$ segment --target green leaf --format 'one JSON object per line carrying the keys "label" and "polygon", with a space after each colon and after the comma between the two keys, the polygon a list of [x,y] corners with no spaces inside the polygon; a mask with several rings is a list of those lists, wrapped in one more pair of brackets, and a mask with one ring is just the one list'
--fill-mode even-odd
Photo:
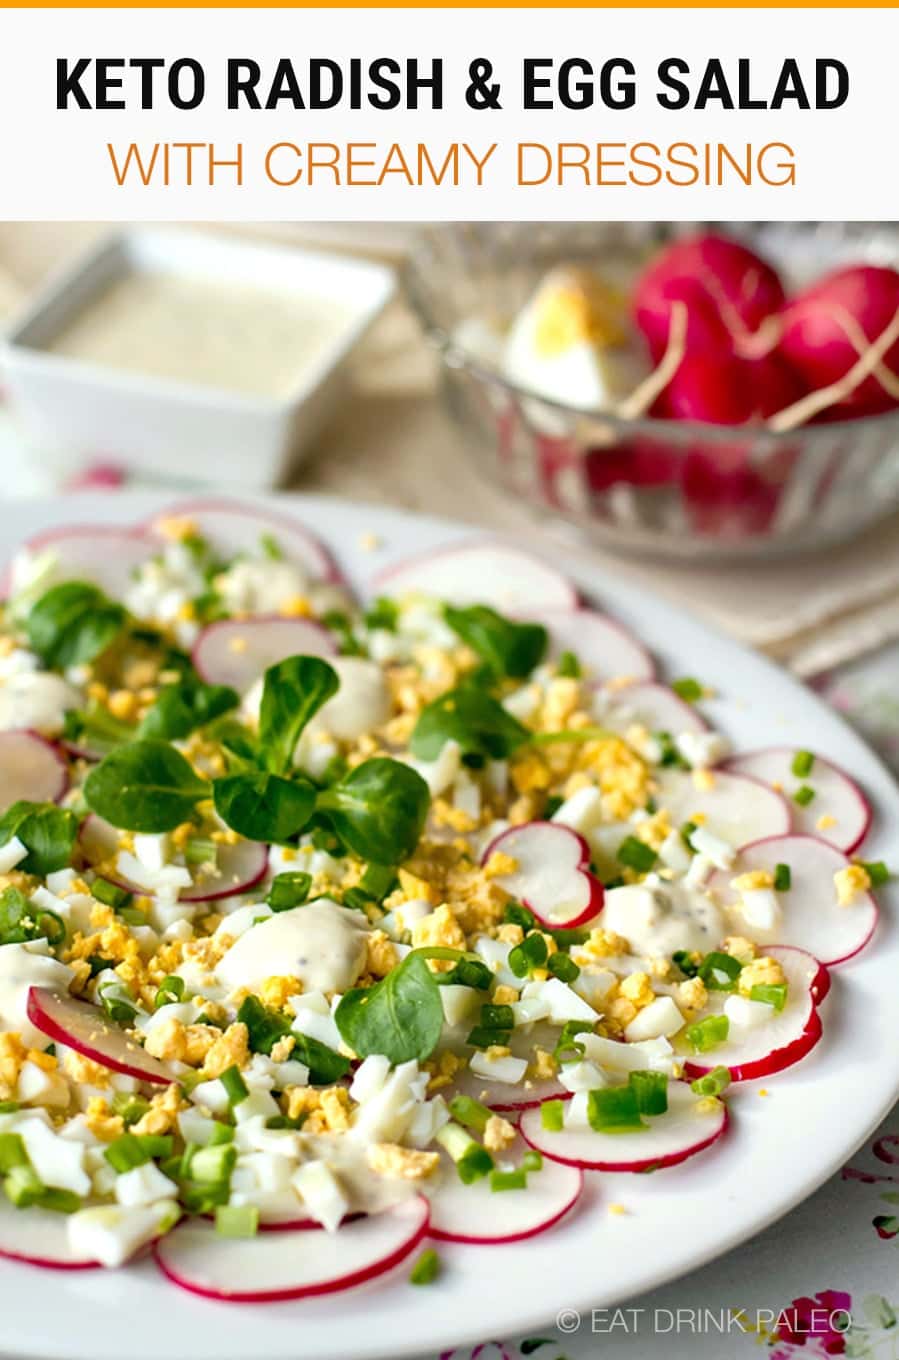
{"label": "green leaf", "polygon": [[48,667],[63,670],[70,666],[92,662],[112,643],[125,627],[127,615],[122,607],[110,601],[97,587],[85,583],[67,582],[50,588],[33,606],[27,615],[26,628],[30,647]]}
{"label": "green leaf", "polygon": [[249,1047],[254,1052],[269,1055],[277,1042],[291,1033],[291,1025],[286,1016],[264,1006],[257,997],[250,995],[242,1001],[237,1013],[237,1021],[247,1025]]}
{"label": "green leaf", "polygon": [[60,808],[51,803],[35,803],[21,800],[14,803],[0,819],[0,847],[16,837],[30,852],[16,867],[28,873],[44,876],[69,866],[80,823],[72,810]]}
{"label": "green leaf", "polygon": [[256,741],[250,730],[237,720],[229,717],[224,717],[217,720],[209,729],[207,735],[211,739],[224,747],[233,764],[239,765],[245,763],[258,764],[258,749]]}
{"label": "green leaf", "polygon": [[67,742],[90,751],[96,756],[101,756],[121,745],[134,739],[137,730],[135,725],[116,718],[104,707],[97,703],[90,703],[86,709],[72,709],[67,711],[64,718],[63,736]]}
{"label": "green leaf", "polygon": [[315,806],[315,790],[309,782],[301,780],[294,781],[262,770],[250,769],[215,780],[212,788],[216,811],[229,827],[250,840],[279,844],[287,843],[308,823]]}
{"label": "green leaf", "polygon": [[477,604],[464,609],[445,605],[443,612],[445,621],[464,642],[479,655],[493,673],[499,677],[525,678],[543,659],[546,653],[548,640],[547,630],[541,624],[517,623],[506,618],[487,606]]}
{"label": "green leaf", "polygon": [[53,945],[62,943],[66,935],[66,925],[56,913],[35,907],[21,891],[9,886],[0,896],[0,945],[26,942],[44,937]]}
{"label": "green leaf", "polygon": [[198,801],[212,793],[212,785],[198,775],[184,757],[170,744],[159,739],[147,738],[129,744],[112,752],[91,771],[84,784],[84,794],[88,807],[116,827],[139,832],[158,833],[171,830],[189,817]]}
{"label": "green leaf", "polygon": [[294,749],[303,730],[314,714],[338,691],[339,679],[333,668],[321,658],[308,656],[289,657],[265,671],[259,723],[259,746],[264,767],[275,774],[282,774],[291,768]]}
{"label": "green leaf", "polygon": [[237,706],[239,702],[239,694],[229,686],[206,684],[197,680],[187,680],[165,686],[141,722],[139,728],[139,736],[176,740],[184,738]]}
{"label": "green leaf", "polygon": [[335,1011],[335,1020],[342,1038],[361,1057],[377,1054],[385,1055],[394,1066],[413,1059],[423,1061],[430,1056],[439,1040],[443,1024],[443,1010],[438,987],[423,955],[413,952],[377,984],[368,989],[355,988],[345,994]]}
{"label": "green leaf", "polygon": [[440,696],[422,710],[413,732],[410,744],[413,754],[421,760],[435,760],[448,740],[457,741],[464,755],[484,758],[503,759],[531,738],[529,731],[502,707],[499,702],[483,691],[471,685],[463,685]]}
{"label": "green leaf", "polygon": [[409,857],[417,846],[428,811],[430,796],[426,782],[409,766],[386,757],[375,757],[355,767],[337,783],[319,793],[316,806],[318,811],[325,814],[342,842],[360,857],[379,865],[396,865]]}
{"label": "green leaf", "polygon": [[309,1070],[309,1080],[311,1085],[330,1085],[344,1077],[350,1071],[350,1060],[336,1052],[320,1041],[309,1036],[295,1034],[295,1044],[290,1057],[303,1063]]}

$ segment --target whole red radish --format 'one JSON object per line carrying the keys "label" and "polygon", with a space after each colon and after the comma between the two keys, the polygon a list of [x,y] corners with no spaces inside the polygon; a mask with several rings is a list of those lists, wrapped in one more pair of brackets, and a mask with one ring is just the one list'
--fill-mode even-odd
{"label": "whole red radish", "polygon": [[653,414],[671,419],[731,426],[760,421],[790,405],[804,395],[805,389],[800,379],[776,353],[753,359],[742,359],[732,353],[717,353],[688,353],[681,362],[671,382],[662,394],[653,410]]}
{"label": "whole red radish", "polygon": [[758,333],[768,318],[780,311],[786,296],[776,271],[746,246],[725,236],[711,233],[679,240],[665,248],[650,264],[637,283],[634,296],[635,322],[646,338],[653,360],[658,363],[667,345],[673,301],[685,302],[688,312],[686,353],[723,349],[745,354],[757,349],[762,338]]}
{"label": "whole red radish", "polygon": [[[810,391],[816,391],[842,379],[854,365],[867,345],[877,340],[899,312],[899,271],[887,267],[863,265],[844,268],[825,276],[789,302],[784,309],[780,353],[804,379]],[[827,419],[849,418],[884,412],[899,405],[899,340],[884,357],[878,369],[841,400],[822,413]]]}

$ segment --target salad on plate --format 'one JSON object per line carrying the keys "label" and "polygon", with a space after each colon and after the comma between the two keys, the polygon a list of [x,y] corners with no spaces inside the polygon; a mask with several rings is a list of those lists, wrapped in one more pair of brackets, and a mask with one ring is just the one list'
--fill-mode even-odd
{"label": "salad on plate", "polygon": [[702,674],[661,679],[643,642],[582,599],[558,570],[508,544],[469,540],[383,570],[357,601],[330,554],[298,521],[220,501],[190,501],[129,530],[80,525],[29,541],[8,568],[0,648],[0,1255],[47,1268],[119,1267],[148,1250],[173,1284],[213,1299],[259,1302],[331,1293],[404,1266],[415,1285],[438,1279],[440,1241],[502,1245],[548,1231],[576,1209],[587,1176],[656,1171],[704,1154],[727,1156],[727,1124],[740,1118],[740,1083],[776,1075],[807,1056],[819,1041],[830,970],[863,949],[877,926],[876,888],[889,871],[862,856],[871,810],[854,781],[820,753],[784,748],[736,752],[705,718]]}

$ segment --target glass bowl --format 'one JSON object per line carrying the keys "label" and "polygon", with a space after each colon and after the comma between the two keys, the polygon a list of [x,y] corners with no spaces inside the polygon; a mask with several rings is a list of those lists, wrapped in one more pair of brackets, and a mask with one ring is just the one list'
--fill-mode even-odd
{"label": "glass bowl", "polygon": [[[468,435],[467,443],[479,466],[511,492],[540,510],[575,525],[600,544],[620,550],[684,559],[752,558],[811,551],[852,537],[899,505],[899,412],[775,433],[763,429],[587,413],[545,399],[511,383],[459,345],[458,327],[472,319],[506,328],[548,268],[563,262],[592,263],[626,280],[663,241],[696,228],[696,224],[639,223],[449,224],[427,228],[420,236],[403,272],[407,295],[429,339],[440,353],[444,398]],[[899,265],[899,227],[895,224],[746,224],[718,227],[754,246],[795,287],[840,264],[863,262]]]}

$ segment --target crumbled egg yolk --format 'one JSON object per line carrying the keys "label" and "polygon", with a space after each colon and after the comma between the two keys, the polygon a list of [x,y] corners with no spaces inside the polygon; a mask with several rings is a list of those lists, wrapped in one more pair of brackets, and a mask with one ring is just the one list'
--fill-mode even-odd
{"label": "crumbled egg yolk", "polygon": [[729,936],[724,939],[721,946],[722,950],[743,964],[749,964],[756,956],[756,947],[752,941],[742,936]]}
{"label": "crumbled egg yolk", "polygon": [[852,864],[834,873],[834,880],[838,904],[842,906],[848,906],[861,894],[868,891],[871,887],[871,879],[867,870],[861,864]]}
{"label": "crumbled egg yolk", "polygon": [[483,1144],[491,1152],[501,1152],[514,1141],[517,1135],[517,1131],[514,1125],[507,1120],[498,1115],[492,1115],[486,1124],[483,1134]]}
{"label": "crumbled egg yolk", "polygon": [[762,870],[754,870],[740,875],[731,880],[730,886],[737,892],[743,892],[761,890],[773,888],[774,884],[774,877],[770,872]]}
{"label": "crumbled egg yolk", "polygon": [[425,1179],[434,1173],[439,1165],[440,1159],[439,1153],[410,1149],[394,1143],[371,1144],[366,1150],[366,1158],[369,1168],[378,1175],[412,1181]]}
{"label": "crumbled egg yolk", "polygon": [[569,270],[541,292],[536,319],[535,350],[543,358],[552,358],[581,343],[606,347],[622,345],[626,337],[625,319],[626,313],[625,303],[619,292],[586,271]]}
{"label": "crumbled egg yolk", "polygon": [[761,956],[744,965],[738,977],[738,989],[741,995],[749,997],[753,987],[757,985],[782,985],[786,980],[781,964],[771,957]]}

